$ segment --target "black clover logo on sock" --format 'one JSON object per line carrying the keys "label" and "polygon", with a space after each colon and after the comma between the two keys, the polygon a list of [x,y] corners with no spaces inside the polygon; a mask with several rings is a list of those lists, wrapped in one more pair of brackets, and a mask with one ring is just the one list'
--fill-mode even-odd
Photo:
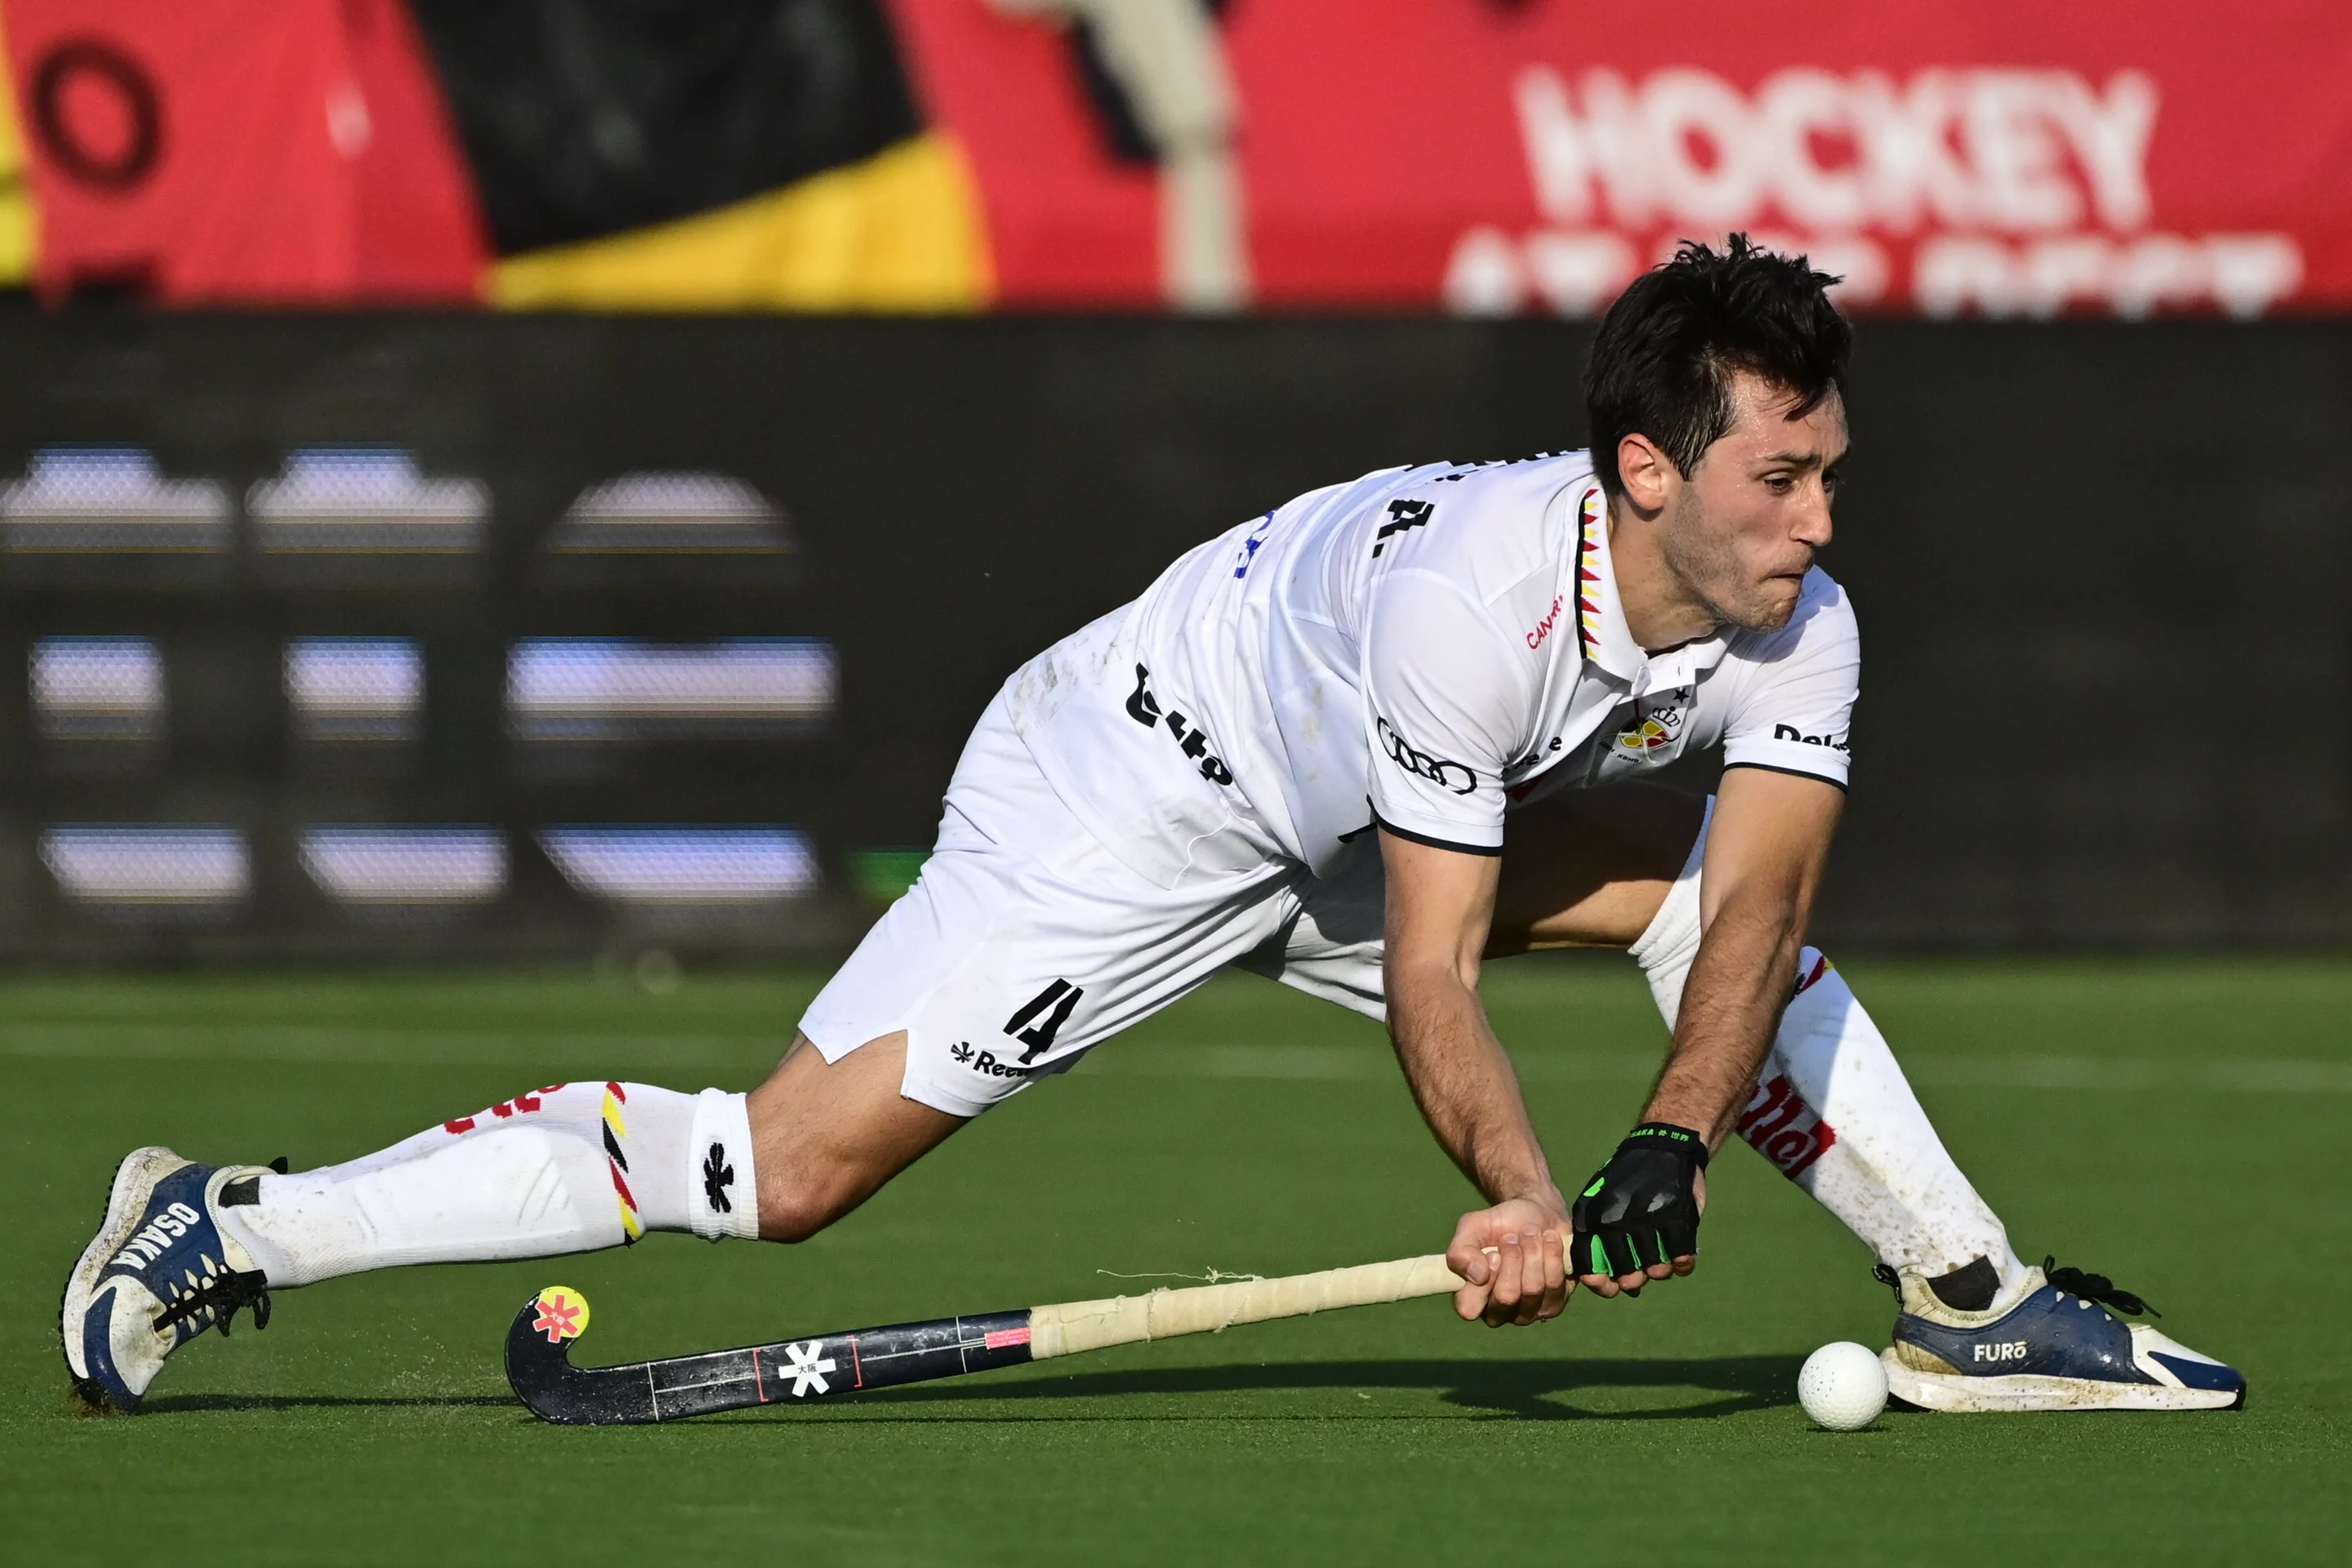
{"label": "black clover logo on sock", "polygon": [[713,1142],[709,1147],[702,1170],[706,1197],[710,1207],[718,1213],[731,1213],[731,1204],[725,1189],[736,1179],[732,1165],[726,1163],[723,1142]]}

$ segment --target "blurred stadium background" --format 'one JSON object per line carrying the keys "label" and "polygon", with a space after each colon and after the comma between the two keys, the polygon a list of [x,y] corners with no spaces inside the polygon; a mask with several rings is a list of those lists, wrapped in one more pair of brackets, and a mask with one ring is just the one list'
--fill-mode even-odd
{"label": "blurred stadium background", "polygon": [[2149,4],[1672,0],[0,0],[9,93],[0,117],[0,961],[231,962],[814,956],[842,949],[915,872],[963,731],[1018,659],[1134,594],[1181,548],[1308,487],[1398,461],[1513,455],[1582,443],[1579,375],[1592,316],[1675,239],[1745,229],[1838,271],[1863,326],[1853,398],[1858,451],[1830,566],[1855,593],[1870,651],[1852,807],[1820,926],[1827,942],[1910,949],[2340,948],[2352,921],[2352,10],[2314,0]]}

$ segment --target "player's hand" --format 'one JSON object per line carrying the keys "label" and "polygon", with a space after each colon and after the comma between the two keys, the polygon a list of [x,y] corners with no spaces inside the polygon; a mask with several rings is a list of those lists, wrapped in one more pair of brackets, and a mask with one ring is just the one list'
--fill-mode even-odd
{"label": "player's hand", "polygon": [[1467,1282],[1454,1295],[1454,1307],[1462,1320],[1484,1320],[1489,1326],[1523,1325],[1559,1316],[1575,1285],[1567,1276],[1567,1225],[1556,1207],[1532,1199],[1517,1198],[1463,1216],[1445,1258],[1449,1268]]}
{"label": "player's hand", "polygon": [[1630,1134],[1579,1195],[1573,1208],[1572,1263],[1580,1282],[1602,1297],[1636,1293],[1651,1280],[1690,1274],[1696,1264],[1696,1233],[1704,1206],[1707,1148],[1701,1134],[1664,1123],[1645,1123]]}

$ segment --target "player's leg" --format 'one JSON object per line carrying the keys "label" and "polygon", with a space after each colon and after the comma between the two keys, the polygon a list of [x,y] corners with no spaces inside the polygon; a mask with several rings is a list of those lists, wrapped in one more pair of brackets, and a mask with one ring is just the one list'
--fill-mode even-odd
{"label": "player's leg", "polygon": [[[2000,1225],[1944,1150],[1877,1029],[1838,974],[1825,965],[1790,1003],[1738,1131],[1872,1247],[1883,1262],[1936,1280],[1965,1307],[1989,1306],[1996,1288],[2021,1286],[2027,1272],[2011,1250]],[[1627,948],[1643,966],[1670,1029],[1699,937],[1696,871],[1710,804],[1704,798],[1654,785],[1630,784],[1562,794],[1512,818],[1487,950],[1489,959],[1568,946]],[[1377,858],[1360,854],[1340,877],[1310,891],[1280,951],[1257,955],[1249,967],[1376,1017],[1382,1016],[1379,978],[1382,887]]]}
{"label": "player's leg", "polygon": [[[1874,1023],[1833,969],[1811,954],[1737,1131],[1874,1247],[1883,1263],[1940,1279],[1976,1307],[1990,1304],[1991,1291],[2021,1283],[2025,1273],[1995,1218],[1946,1152]],[[1503,869],[1490,955],[1567,946],[1624,946],[1641,965],[1670,1029],[1699,939],[1697,874],[1709,805],[1702,799],[1651,785],[1622,785],[1564,795],[1515,819]]]}
{"label": "player's leg", "polygon": [[[1828,961],[1809,948],[1772,1047],[1736,1127],[1739,1134],[1863,1238],[1895,1273],[1903,1302],[1889,1378],[1903,1397],[1947,1409],[2171,1408],[2229,1404],[2243,1393],[2238,1373],[2138,1324],[2127,1325],[2091,1308],[2091,1300],[2137,1305],[2096,1277],[2026,1268],[2014,1255],[2000,1224],[1944,1149],[1874,1023]],[[1642,965],[1670,1028],[1699,938],[1697,887],[1708,803],[1653,786],[1622,785],[1568,794],[1513,819],[1487,956],[1572,946],[1627,947]],[[1382,888],[1378,858],[1360,856],[1336,879],[1306,889],[1281,937],[1243,965],[1379,1019]]]}
{"label": "player's leg", "polygon": [[[2095,1300],[2136,1312],[2139,1303],[2095,1275],[2029,1268],[2013,1253],[2003,1226],[1946,1151],[1881,1033],[1839,973],[1817,949],[1805,948],[1771,1052],[1735,1125],[1738,1133],[1872,1247],[1903,1302],[1888,1362],[1895,1392],[1912,1402],[1944,1409],[2200,1408],[2241,1402],[2245,1385],[2236,1371],[2190,1351],[2145,1325],[2126,1323],[2092,1307]],[[1611,801],[1600,791],[1575,814],[1549,815],[1534,841],[1575,870],[1559,879],[1549,913],[1538,872],[1514,885],[1507,859],[1505,885],[1515,903],[1510,931],[1528,945],[1622,940],[1630,917],[1656,887],[1654,851],[1674,808],[1657,801]],[[1680,868],[1630,945],[1670,1028],[1699,942],[1699,885],[1706,824],[1698,816]],[[1633,876],[1607,858],[1628,851],[1576,850],[1573,839],[1598,831],[1634,848]],[[1612,892],[1591,890],[1594,862],[1620,874]]]}
{"label": "player's leg", "polygon": [[360,1159],[289,1175],[280,1168],[203,1165],[157,1147],[134,1152],[117,1171],[105,1222],[68,1279],[61,1318],[68,1371],[86,1401],[101,1408],[133,1409],[166,1358],[191,1339],[250,1306],[257,1327],[268,1320],[269,1293],[366,1270],[411,1263],[476,1261],[551,1256],[631,1244],[648,1230],[685,1230],[714,1239],[758,1233],[746,1096],[711,1089],[694,1096],[641,1083],[609,1080],[548,1085],[429,1129]]}
{"label": "player's leg", "polygon": [[[2014,1289],[2026,1277],[2000,1225],[1943,1149],[1875,1026],[1835,971],[1825,969],[1790,1005],[1738,1130],[1873,1247],[1882,1261],[1937,1280],[1966,1307],[1983,1308],[2001,1285]],[[1697,873],[1709,804],[1703,798],[1637,783],[1563,794],[1512,818],[1487,952],[1490,958],[1544,949],[1588,946],[1627,948],[1642,965],[1670,1028],[1699,941]],[[1378,1017],[1381,887],[1377,858],[1360,855],[1341,878],[1311,892],[1284,952],[1269,955],[1261,971]]]}
{"label": "player's leg", "polygon": [[756,1162],[760,1234],[766,1239],[793,1243],[806,1239],[851,1211],[970,1120],[904,1096],[908,1036],[902,1029],[866,1044],[831,1062],[803,1035],[769,1079],[749,1095],[749,1108]]}
{"label": "player's leg", "polygon": [[687,1232],[708,1237],[800,1241],[854,1207],[965,1121],[902,1097],[904,1034],[881,1039],[834,1064],[800,1040],[770,1079],[749,1095],[709,1089],[694,1098],[648,1084],[615,1082],[554,1085],[436,1128],[362,1160],[293,1175],[262,1174],[231,1195],[220,1217],[223,1228],[278,1289],[367,1270],[409,1263],[481,1261],[562,1255],[632,1244],[648,1231]]}
{"label": "player's leg", "polygon": [[966,1120],[903,1097],[904,1034],[875,1041],[834,1064],[802,1041],[766,1083],[748,1096],[712,1089],[692,1097],[647,1084],[611,1081],[549,1086],[443,1124],[356,1161],[293,1174],[258,1167],[206,1167],[156,1148],[135,1152],[119,1171],[107,1223],[69,1280],[63,1310],[68,1369],[85,1401],[100,1408],[134,1409],[165,1359],[190,1339],[250,1306],[257,1326],[268,1319],[269,1293],[391,1266],[544,1258],[633,1244],[648,1230],[799,1241],[857,1205]]}
{"label": "player's leg", "polygon": [[246,1305],[266,1321],[268,1292],[398,1264],[541,1258],[634,1243],[646,1229],[797,1241],[848,1211],[971,1117],[1037,1079],[1067,1068],[1086,1048],[1180,996],[1263,935],[1277,879],[1239,877],[1172,893],[1147,882],[1102,849],[1063,807],[993,709],[961,763],[937,850],[915,889],[887,912],[803,1018],[803,1038],[767,1082],[749,1095],[712,1089],[697,1096],[622,1080],[550,1086],[444,1123],[360,1160],[299,1173],[194,1164],[164,1150],[141,1150],[120,1171],[105,1223],[68,1282],[63,1325],[69,1373],[91,1404],[131,1409],[171,1352]]}

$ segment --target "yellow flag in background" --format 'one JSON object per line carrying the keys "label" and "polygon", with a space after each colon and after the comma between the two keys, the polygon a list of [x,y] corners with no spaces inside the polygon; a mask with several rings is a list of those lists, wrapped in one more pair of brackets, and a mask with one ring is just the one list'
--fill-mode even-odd
{"label": "yellow flag in background", "polygon": [[[37,239],[37,222],[11,72],[0,68],[0,288],[25,287],[31,279]],[[5,63],[5,38],[0,37],[0,66]]]}
{"label": "yellow flag in background", "polygon": [[737,310],[957,312],[982,309],[993,293],[985,228],[977,191],[961,150],[950,137],[929,131],[862,160],[709,212],[597,239],[510,256],[494,267],[490,295],[508,309]]}

